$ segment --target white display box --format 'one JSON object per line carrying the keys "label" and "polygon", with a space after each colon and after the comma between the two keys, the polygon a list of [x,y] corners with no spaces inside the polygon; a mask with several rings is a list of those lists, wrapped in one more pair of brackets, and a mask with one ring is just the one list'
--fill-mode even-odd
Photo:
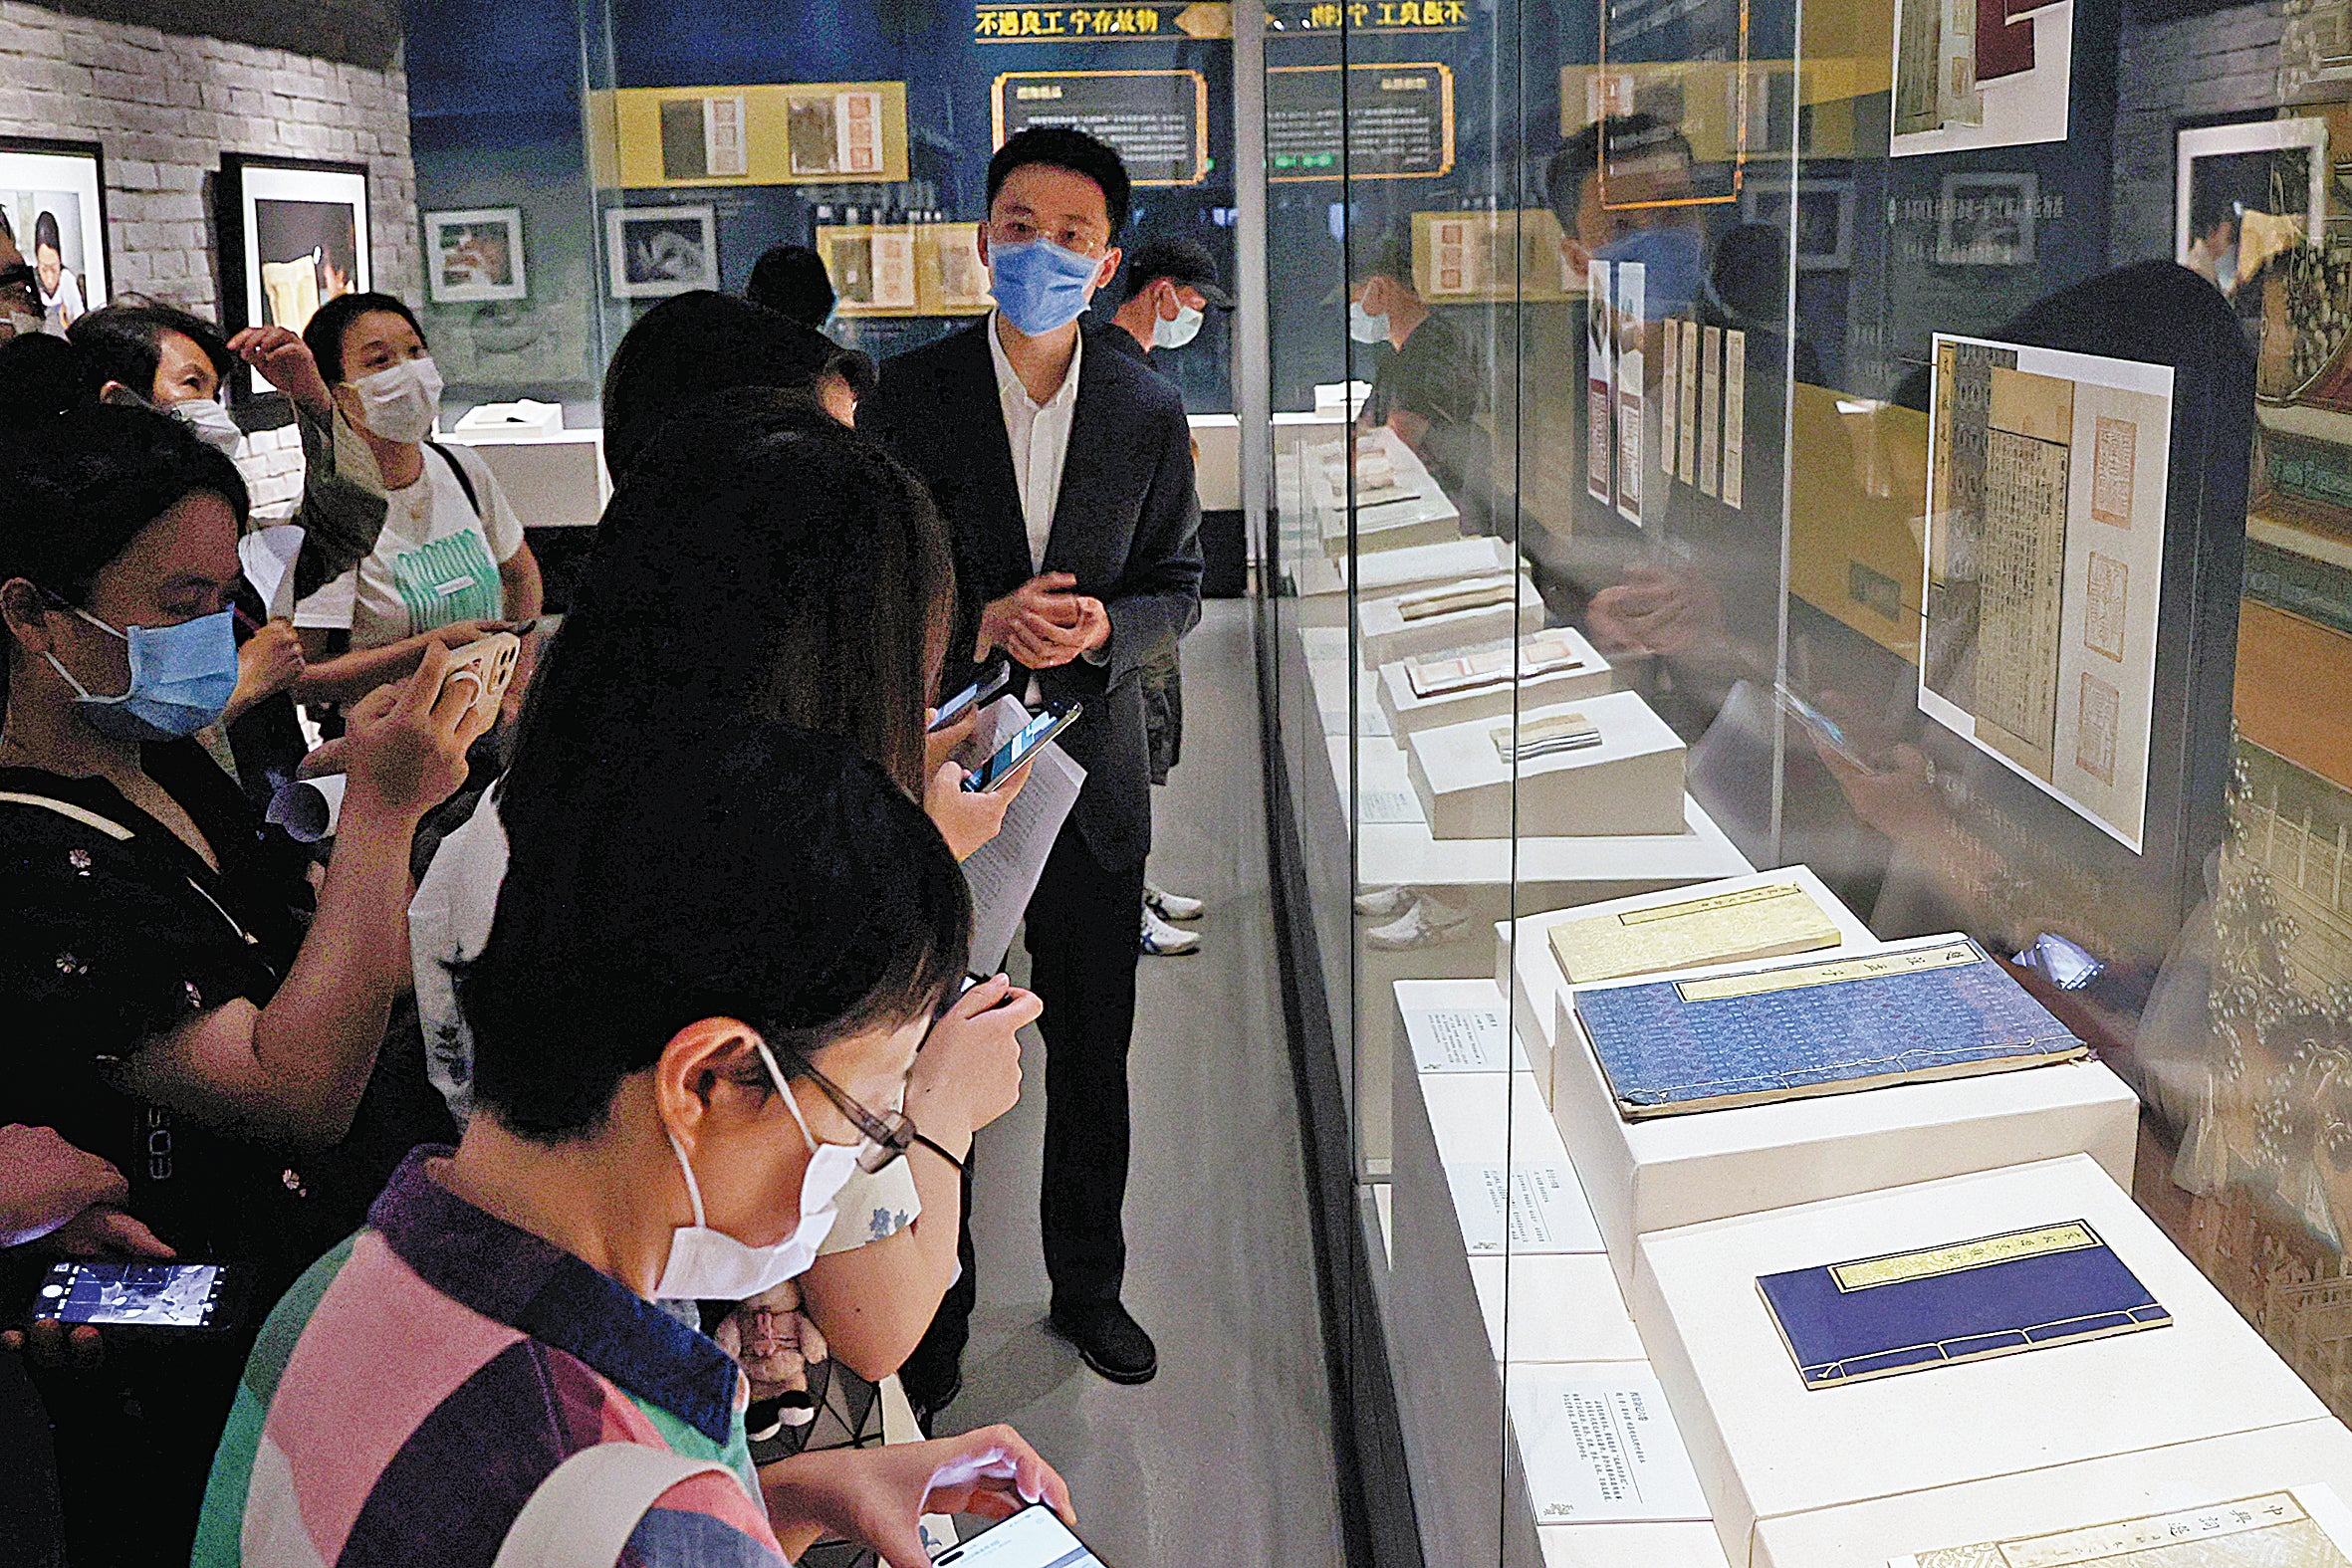
{"label": "white display box", "polygon": [[[2139,1102],[2127,1085],[2096,1059],[1745,1107],[1627,1121],[1621,1117],[1572,1006],[1573,988],[1566,988],[1555,1003],[1552,1109],[1563,1139],[1574,1153],[1592,1208],[1621,1279],[1631,1279],[1635,1237],[1644,1233],[2074,1154],[2086,1154],[2127,1188],[2136,1157]],[[1750,972],[1784,960],[1687,970],[1692,977]]]}
{"label": "white display box", "polygon": [[[1641,1235],[1630,1303],[1709,1499],[1727,1557],[1753,1568],[1751,1544],[1760,1522],[2321,1419],[2326,1409],[2094,1160],[2079,1155]],[[1924,1247],[2072,1220],[2086,1221],[2174,1317],[2167,1327],[1810,1391],[1803,1386],[1755,1283],[1762,1274]]]}
{"label": "white display box", "polygon": [[1521,729],[1565,712],[1580,712],[1599,729],[1600,744],[1511,765],[1501,760],[1493,733],[1509,720],[1486,719],[1425,730],[1408,737],[1409,775],[1434,838],[1510,838],[1515,828],[1523,836],[1617,836],[1673,833],[1682,824],[1685,772],[1684,745],[1634,692],[1609,692],[1566,706],[1521,713]]}
{"label": "white display box", "polygon": [[1512,1003],[1512,1022],[1548,1097],[1553,1091],[1551,1062],[1557,1018],[1555,1005],[1567,986],[1550,946],[1549,933],[1554,925],[1574,919],[1616,915],[1761,887],[1795,884],[1807,892],[1838,927],[1845,940],[1836,948],[1804,957],[1824,957],[1875,951],[1880,945],[1868,926],[1843,905],[1807,866],[1798,866],[1526,916],[1496,924],[1498,983],[1508,988]]}
{"label": "white display box", "polygon": [[1727,1560],[1711,1523],[1680,1522],[1672,1523],[1576,1524],[1538,1526],[1543,1568],[1726,1568]]}
{"label": "white display box", "polygon": [[1647,1354],[1605,1253],[1470,1257],[1468,1263],[1493,1359],[1514,1365],[1647,1360]]}
{"label": "white display box", "polygon": [[497,424],[468,428],[462,420],[447,439],[472,447],[498,481],[516,515],[526,528],[594,526],[611,494],[603,458],[601,428],[541,432],[534,427]]}
{"label": "white display box", "polygon": [[1415,693],[1404,659],[1381,664],[1377,683],[1379,703],[1394,734],[1404,736],[1439,726],[1498,718],[1598,695],[1615,689],[1616,673],[1581,634],[1563,626],[1543,635],[1564,637],[1581,662],[1544,673],[1423,698]]}
{"label": "white display box", "polygon": [[[1452,611],[1408,621],[1399,607],[1404,594],[1361,602],[1358,613],[1358,641],[1361,663],[1368,672],[1387,662],[1442,652],[1487,642],[1502,641],[1541,628],[1546,607],[1531,582],[1523,573],[1515,577],[1517,601]],[[1424,545],[1415,549],[1444,548]]]}
{"label": "white display box", "polygon": [[1882,1568],[1897,1556],[2193,1509],[2296,1486],[2323,1483],[2352,1499],[2352,1433],[2331,1417],[2149,1451],[1759,1521],[1748,1561],[1756,1568]]}

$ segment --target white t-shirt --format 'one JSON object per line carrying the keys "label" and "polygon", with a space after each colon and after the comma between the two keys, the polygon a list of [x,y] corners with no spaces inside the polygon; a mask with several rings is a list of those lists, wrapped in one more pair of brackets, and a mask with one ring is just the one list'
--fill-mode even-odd
{"label": "white t-shirt", "polygon": [[[462,1128],[472,1117],[473,1040],[454,994],[456,968],[480,955],[490,938],[498,893],[508,866],[509,846],[493,790],[485,793],[471,817],[443,839],[411,902],[409,924],[415,999],[424,1042],[427,1076],[448,1102],[453,1116]],[[878,1174],[854,1173],[837,1198],[837,1220],[819,1251],[824,1255],[850,1250],[904,1231],[922,1211],[908,1159],[900,1158]]]}
{"label": "white t-shirt", "polygon": [[504,593],[498,571],[524,545],[523,527],[494,476],[476,454],[461,446],[441,448],[464,466],[480,504],[479,516],[442,453],[426,448],[422,454],[423,473],[413,485],[386,493],[387,515],[374,550],[355,566],[297,604],[294,619],[297,628],[349,630],[353,651],[380,647],[459,620],[496,620],[504,616]]}

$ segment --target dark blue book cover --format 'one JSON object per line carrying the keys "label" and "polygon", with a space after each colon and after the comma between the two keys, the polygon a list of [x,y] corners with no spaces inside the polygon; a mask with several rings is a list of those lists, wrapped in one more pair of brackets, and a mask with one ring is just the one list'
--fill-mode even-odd
{"label": "dark blue book cover", "polygon": [[1764,1276],[1757,1284],[1808,1389],[1933,1367],[2169,1325],[2170,1315],[2086,1222],[2076,1221],[1914,1251]]}
{"label": "dark blue book cover", "polygon": [[1954,936],[1868,955],[1794,963],[1746,974],[1575,991],[1571,998],[1621,1113],[1631,1120],[2032,1066],[2081,1057],[2088,1049],[1969,938]]}

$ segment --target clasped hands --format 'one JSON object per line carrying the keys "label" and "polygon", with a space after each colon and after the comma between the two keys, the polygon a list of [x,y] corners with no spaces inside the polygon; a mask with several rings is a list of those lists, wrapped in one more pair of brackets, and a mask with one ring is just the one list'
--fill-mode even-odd
{"label": "clasped hands", "polygon": [[1041,572],[1007,595],[987,603],[980,622],[978,657],[991,648],[1001,649],[1025,667],[1034,670],[1056,668],[1107,646],[1112,631],[1107,611],[1100,599],[1075,592],[1076,578],[1067,572]]}

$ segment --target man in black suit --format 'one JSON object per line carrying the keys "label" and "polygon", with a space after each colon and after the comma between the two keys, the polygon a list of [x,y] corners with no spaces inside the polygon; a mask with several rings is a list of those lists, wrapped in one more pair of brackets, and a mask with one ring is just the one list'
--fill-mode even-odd
{"label": "man in black suit", "polygon": [[[1156,1349],[1119,1300],[1125,1257],[1121,1217],[1130,1144],[1126,1063],[1135,1010],[1136,923],[1150,838],[1149,758],[1138,673],[1197,621],[1202,564],[1188,423],[1175,387],[1133,359],[1081,338],[1077,316],[1118,269],[1129,182],[1115,151],[1084,133],[1054,126],[1015,134],[989,164],[990,213],[979,240],[999,309],[981,324],[889,361],[859,421],[925,477],[955,537],[961,605],[941,689],[957,690],[994,651],[1012,657],[1029,702],[1077,700],[1086,712],[1060,742],[1088,776],[1026,913],[1033,988],[1045,1002],[1047,1119],[1041,1205],[1044,1247],[1054,1289],[1052,1324],[1099,1374],[1119,1383],[1144,1383],[1156,1372]],[[933,1411],[953,1397],[974,1289],[969,1247],[964,1271],[903,1378],[916,1405]]]}

